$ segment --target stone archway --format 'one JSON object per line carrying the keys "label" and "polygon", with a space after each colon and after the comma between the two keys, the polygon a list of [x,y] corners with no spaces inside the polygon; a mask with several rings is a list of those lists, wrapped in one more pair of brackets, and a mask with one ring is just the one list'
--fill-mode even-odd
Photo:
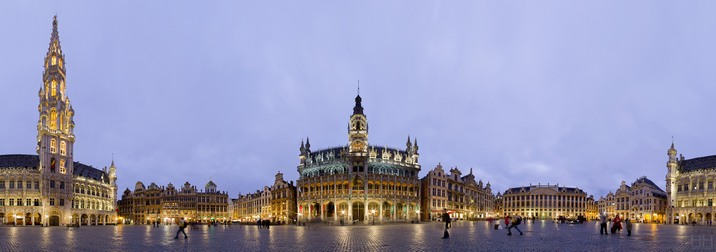
{"label": "stone archway", "polygon": [[381,215],[384,221],[385,220],[392,220],[392,215],[391,217],[392,209],[392,204],[386,201],[387,202],[383,202],[382,207],[382,211]]}
{"label": "stone archway", "polygon": [[88,215],[84,214],[83,213],[80,217],[80,221],[81,225],[88,225],[89,221],[88,219]]}
{"label": "stone archway", "polygon": [[55,210],[54,210],[50,212],[49,217],[49,221],[48,225],[51,226],[60,226],[61,214],[59,211]]}
{"label": "stone archway", "polygon": [[380,207],[379,203],[375,202],[369,202],[368,207],[366,210],[368,211],[369,220],[375,223],[375,222],[377,218],[379,222],[380,214]]}
{"label": "stone archway", "polygon": [[396,219],[399,220],[404,220],[405,218],[405,204],[401,202],[399,203],[398,204],[397,202],[395,211],[396,213]]}
{"label": "stone archway", "polygon": [[34,224],[37,225],[41,225],[42,215],[40,213],[36,213],[34,217]]}
{"label": "stone archway", "polygon": [[330,220],[331,219],[333,219],[335,215],[335,206],[334,202],[328,202],[325,207],[326,215],[325,217]]}
{"label": "stone archway", "polygon": [[311,214],[310,218],[313,219],[320,218],[321,214],[321,206],[319,203],[315,202],[313,202],[311,206]]}
{"label": "stone archway", "polygon": [[26,213],[24,219],[24,225],[30,225],[34,224],[32,222],[32,214],[30,213]]}
{"label": "stone archway", "polygon": [[1,212],[0,213],[0,224],[2,224],[6,223],[5,218],[5,213]]}
{"label": "stone archway", "polygon": [[89,218],[90,224],[91,225],[97,225],[97,216],[93,214],[91,214]]}

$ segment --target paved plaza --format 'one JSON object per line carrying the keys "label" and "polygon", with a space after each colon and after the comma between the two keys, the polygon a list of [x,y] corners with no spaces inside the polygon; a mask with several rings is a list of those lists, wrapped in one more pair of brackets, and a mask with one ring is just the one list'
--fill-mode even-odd
{"label": "paved plaza", "polygon": [[716,250],[716,227],[643,224],[635,224],[632,237],[628,237],[624,229],[620,235],[599,235],[598,225],[594,222],[579,225],[559,224],[543,221],[520,225],[524,235],[514,232],[512,236],[506,236],[506,230],[493,230],[484,221],[474,222],[455,222],[449,239],[442,239],[442,223],[337,226],[273,226],[269,229],[259,229],[255,226],[229,226],[203,227],[196,229],[187,228],[189,239],[173,239],[177,226],[161,226],[156,228],[149,226],[93,226],[71,229],[60,227],[24,227],[0,226],[0,251],[712,251]]}

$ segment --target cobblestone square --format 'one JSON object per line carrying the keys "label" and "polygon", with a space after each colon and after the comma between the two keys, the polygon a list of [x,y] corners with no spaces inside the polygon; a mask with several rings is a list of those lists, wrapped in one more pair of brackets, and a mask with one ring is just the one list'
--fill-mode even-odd
{"label": "cobblestone square", "polygon": [[626,236],[626,230],[617,235],[600,235],[596,222],[581,224],[556,224],[546,221],[519,225],[524,235],[514,232],[512,236],[507,236],[504,229],[494,230],[484,221],[472,222],[463,221],[452,224],[450,239],[441,239],[443,223],[336,226],[273,226],[269,229],[259,229],[255,226],[204,226],[195,229],[187,228],[189,239],[173,239],[178,226],[85,226],[75,229],[59,227],[20,227],[0,226],[0,250],[5,251],[715,251],[716,227],[643,224],[635,224],[632,237]]}

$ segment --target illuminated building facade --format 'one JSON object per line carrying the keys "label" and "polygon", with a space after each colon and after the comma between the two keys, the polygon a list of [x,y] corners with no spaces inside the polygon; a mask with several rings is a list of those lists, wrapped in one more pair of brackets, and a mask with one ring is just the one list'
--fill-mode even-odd
{"label": "illuminated building facade", "polygon": [[420,211],[420,184],[418,176],[420,169],[417,140],[406,142],[406,150],[368,145],[368,123],[361,104],[362,100],[359,94],[355,99],[355,104],[348,126],[348,145],[312,151],[309,139],[301,143],[298,168],[299,178],[297,182],[298,196],[298,217],[300,221],[347,222],[405,222],[418,220]]}
{"label": "illuminated building facade", "polygon": [[239,194],[237,199],[233,200],[233,210],[232,219],[241,222],[247,222],[251,223],[255,222],[259,219],[265,220],[269,220],[273,223],[283,224],[292,223],[297,218],[296,193],[296,188],[292,181],[288,182],[283,179],[283,173],[279,172],[275,175],[275,182],[271,187],[266,186],[260,191],[244,195]]}
{"label": "illuminated building facade", "polygon": [[604,197],[600,197],[599,202],[599,213],[605,213],[611,217],[617,214],[622,218],[629,218],[634,221],[639,222],[652,223],[663,223],[666,217],[667,199],[666,193],[654,183],[646,177],[641,177],[628,186],[624,180],[615,193],[611,192]]}
{"label": "illuminated building facade", "polygon": [[230,220],[230,213],[228,209],[229,202],[227,192],[218,191],[215,182],[209,181],[205,186],[204,190],[198,190],[187,181],[179,190],[170,183],[165,187],[158,186],[153,182],[146,188],[142,182],[136,182],[134,191],[130,191],[127,187],[122,196],[122,199],[118,202],[120,217],[125,224],[150,224],[155,223],[170,224],[175,223],[182,217],[193,223],[224,222]]}
{"label": "illuminated building facade", "polygon": [[596,218],[596,203],[592,195],[588,196],[585,192],[578,188],[568,187],[563,187],[547,184],[549,185],[533,185],[525,187],[518,187],[507,189],[502,196],[503,206],[503,215],[510,215],[518,214],[524,217],[540,219],[556,219],[562,217],[568,219],[576,219],[580,216],[588,219],[592,219]]}
{"label": "illuminated building facade", "polygon": [[716,212],[716,206],[713,204],[716,199],[716,190],[714,184],[716,181],[716,155],[701,157],[690,159],[685,159],[682,154],[677,158],[677,152],[673,143],[667,152],[669,158],[666,165],[668,171],[666,177],[667,211],[667,220],[672,223],[690,224],[695,222],[697,224],[709,224],[714,221]]}
{"label": "illuminated building facade", "polygon": [[271,214],[271,190],[269,186],[264,186],[263,190],[258,190],[254,193],[244,194],[246,195],[239,194],[234,207],[235,215],[234,213],[233,219],[240,222],[251,223],[255,222],[259,219],[269,219]]}
{"label": "illuminated building facade", "polygon": [[489,181],[485,186],[482,181],[476,182],[471,169],[469,174],[464,176],[457,168],[452,168],[448,174],[444,171],[440,163],[433,170],[429,171],[427,175],[421,180],[422,186],[421,194],[422,210],[421,220],[437,220],[442,214],[444,209],[447,209],[453,219],[473,219],[495,217],[495,210],[494,208],[495,198],[491,190]]}
{"label": "illuminated building facade", "polygon": [[43,225],[55,226],[69,224],[100,225],[116,223],[116,168],[113,161],[108,172],[106,167],[102,170],[77,162],[73,161],[73,145],[75,141],[74,128],[74,110],[67,95],[65,79],[66,75],[65,58],[60,43],[56,15],[53,20],[53,27],[48,51],[44,60],[43,84],[38,92],[39,100],[38,109],[39,113],[36,155],[0,155],[0,220],[4,223],[20,225]]}

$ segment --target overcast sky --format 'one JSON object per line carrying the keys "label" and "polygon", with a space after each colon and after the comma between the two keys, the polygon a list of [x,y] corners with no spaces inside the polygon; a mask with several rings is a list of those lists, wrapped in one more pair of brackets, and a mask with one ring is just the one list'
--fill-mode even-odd
{"label": "overcast sky", "polygon": [[46,1],[0,2],[0,154],[35,154],[38,92],[42,82],[43,60],[50,39],[52,16],[58,14],[60,39],[67,63],[67,91],[75,110],[76,136],[74,160],[100,168],[109,165],[114,153],[120,193],[137,182],[180,185],[187,181],[201,188],[211,179],[232,197],[271,185],[278,170],[289,180],[296,180],[300,141],[309,136],[313,150],[347,144],[347,127],[358,82],[370,128],[369,144],[403,148],[408,135],[419,140],[422,167],[421,178],[440,162],[445,168],[456,166],[466,174],[472,167],[477,178],[492,184],[495,193],[511,187],[550,183],[581,188],[597,197],[616,190],[623,179],[630,183],[644,174],[664,189],[668,148],[674,136],[677,150],[688,158],[714,155],[716,90],[716,1],[211,1],[196,5],[195,1]]}

